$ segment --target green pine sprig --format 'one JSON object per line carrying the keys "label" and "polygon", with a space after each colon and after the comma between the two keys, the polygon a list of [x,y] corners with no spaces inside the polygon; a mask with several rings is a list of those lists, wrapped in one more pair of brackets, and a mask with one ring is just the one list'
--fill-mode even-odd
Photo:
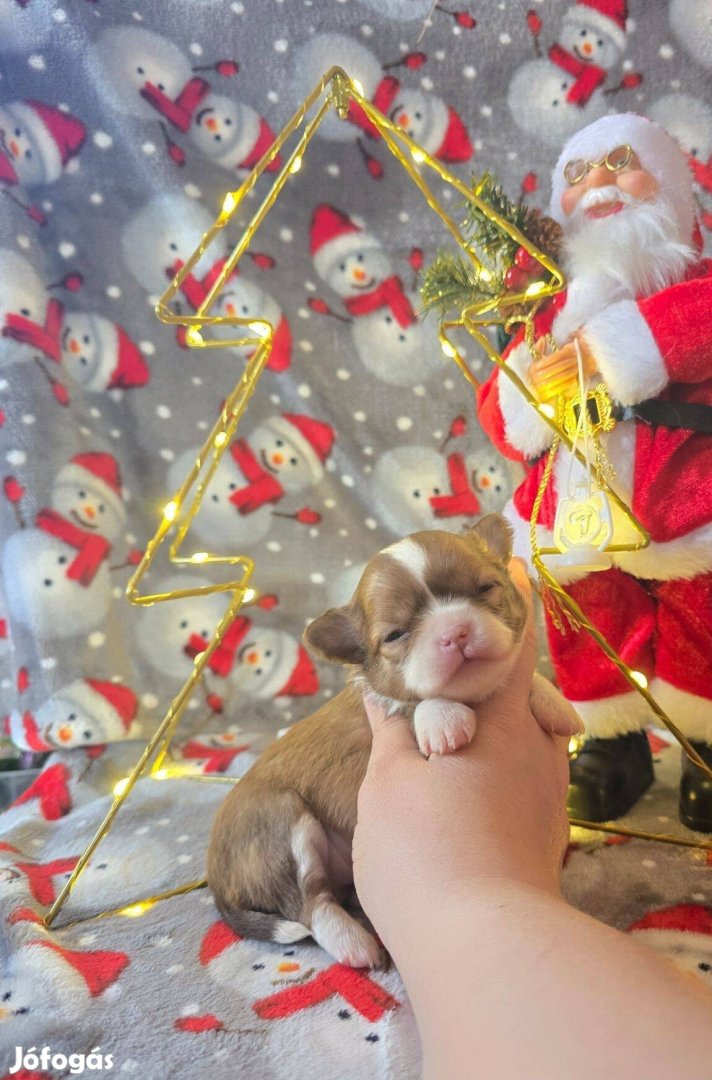
{"label": "green pine sprig", "polygon": [[[467,214],[463,227],[464,236],[469,246],[477,253],[480,258],[484,255],[495,261],[511,263],[519,245],[473,201],[466,204]],[[473,176],[473,193],[483,202],[526,236],[536,212],[531,208],[526,206],[522,198],[514,201],[507,196],[491,174],[485,172],[475,184]]]}
{"label": "green pine sprig", "polygon": [[425,310],[437,310],[442,317],[453,309],[460,309],[478,301],[494,299],[503,292],[502,275],[494,269],[484,268],[484,273],[471,261],[460,255],[445,251],[439,253],[426,270],[420,292]]}

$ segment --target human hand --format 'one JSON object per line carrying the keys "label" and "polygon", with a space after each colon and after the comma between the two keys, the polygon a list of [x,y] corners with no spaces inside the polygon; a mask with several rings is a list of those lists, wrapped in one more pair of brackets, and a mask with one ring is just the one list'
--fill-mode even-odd
{"label": "human hand", "polygon": [[536,639],[531,602],[531,589],[523,563],[514,559],[509,570],[529,606],[529,618],[520,656],[507,684],[477,708],[477,732],[471,743],[453,754],[422,757],[408,721],[404,716],[388,717],[372,699],[364,698],[374,737],[368,769],[358,797],[358,820],[353,844],[354,878],[361,904],[396,960],[412,946],[420,933],[430,932],[452,899],[474,894],[482,881],[518,881],[536,885],[558,895],[561,863],[569,834],[564,800],[568,783],[567,736],[550,736],[536,722],[528,705],[536,654]]}
{"label": "human hand", "polygon": [[[540,337],[535,347],[541,358],[532,363],[529,369],[529,378],[540,400],[545,401],[561,395],[571,396],[576,390],[578,382],[578,365],[575,338],[561,348],[547,355],[544,352],[547,343]],[[577,340],[580,347],[584,377],[589,377],[596,372],[596,361],[584,338],[579,336]]]}

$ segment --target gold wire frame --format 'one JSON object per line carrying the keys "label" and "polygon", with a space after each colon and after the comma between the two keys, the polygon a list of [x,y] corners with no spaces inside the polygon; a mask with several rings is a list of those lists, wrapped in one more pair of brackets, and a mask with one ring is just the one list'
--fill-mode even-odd
{"label": "gold wire frame", "polygon": [[[223,556],[204,551],[181,554],[187,534],[222,457],[230,443],[269,358],[275,328],[267,319],[209,314],[216,300],[287,182],[300,170],[305,150],[331,108],[345,121],[352,101],[360,107],[457,244],[477,269],[483,268],[476,251],[465,242],[461,230],[424,179],[419,167],[425,166],[467,202],[473,203],[496,225],[530,253],[550,274],[549,282],[538,281],[516,294],[507,294],[507,306],[527,304],[528,313],[517,320],[529,322],[542,301],[565,288],[564,276],[554,262],[425,150],[363,97],[361,87],[337,66],[325,74],[237,190],[226,194],[220,214],[155,306],[156,316],[164,323],[186,326],[186,344],[192,348],[256,346],[239,380],[229,394],[187,477],[163,509],[161,521],[126,589],[127,598],[136,605],[147,606],[180,598],[224,592],[230,599],[207,648],[195,658],[193,671],[176,694],[156,731],[128,777],[116,786],[112,805],[44,919],[45,927],[52,927],[96,848],[111,829],[116,815],[137,782],[145,774],[156,781],[175,778],[234,784],[237,778],[196,776],[164,765],[182,715],[211,658],[241,607],[253,601],[258,593],[250,584],[254,570],[254,561],[246,555]],[[298,141],[195,314],[175,313],[169,306],[183,282],[216,239],[221,234],[290,137],[302,128]],[[499,297],[464,308],[459,317],[441,322],[439,335],[444,354],[453,359],[468,382],[476,389],[479,382],[448,335],[455,330],[464,329],[484,350],[570,450],[572,441],[557,421],[555,407],[537,401],[483,333],[485,327],[510,323],[513,319],[498,310]],[[678,741],[690,758],[712,779],[712,772],[653,698],[544,566],[540,557],[557,549],[534,550],[533,560],[542,578],[560,602],[593,638]],[[236,576],[227,582],[183,588],[169,592],[139,593],[139,586],[170,531],[175,533],[168,546],[169,562],[183,566],[218,564],[235,568]],[[125,905],[67,922],[64,926],[117,914],[140,915],[158,901],[206,887],[203,879]],[[712,841],[701,841],[572,819],[573,826],[712,851]],[[638,543],[613,546],[607,550],[634,550],[647,546],[649,537],[616,492],[607,486],[608,493],[639,535]],[[202,329],[216,325],[234,327],[237,337],[205,337]]]}

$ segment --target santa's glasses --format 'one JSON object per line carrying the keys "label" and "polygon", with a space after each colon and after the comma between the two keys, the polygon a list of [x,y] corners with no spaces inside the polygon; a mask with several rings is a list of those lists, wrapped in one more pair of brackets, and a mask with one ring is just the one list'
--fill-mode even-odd
{"label": "santa's glasses", "polygon": [[582,181],[593,168],[599,168],[604,165],[611,172],[618,172],[629,164],[633,155],[632,146],[625,144],[615,148],[599,160],[595,161],[587,161],[583,159],[575,159],[568,162],[565,166],[563,172],[565,178],[570,185],[574,185]]}

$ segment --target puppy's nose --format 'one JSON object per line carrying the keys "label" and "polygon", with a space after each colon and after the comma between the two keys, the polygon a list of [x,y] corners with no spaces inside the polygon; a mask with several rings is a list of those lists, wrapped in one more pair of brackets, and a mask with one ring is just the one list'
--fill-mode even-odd
{"label": "puppy's nose", "polygon": [[467,622],[460,622],[447,629],[440,637],[440,645],[446,648],[451,648],[462,644],[466,641],[470,627]]}

